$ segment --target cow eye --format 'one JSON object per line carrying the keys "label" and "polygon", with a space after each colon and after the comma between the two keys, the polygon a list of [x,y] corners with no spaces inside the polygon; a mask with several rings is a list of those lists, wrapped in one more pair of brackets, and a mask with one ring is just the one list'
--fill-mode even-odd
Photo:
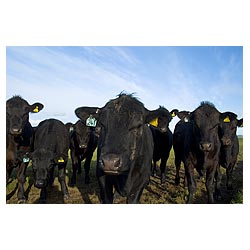
{"label": "cow eye", "polygon": [[144,124],[140,123],[136,123],[138,124],[133,124],[133,125],[129,127],[129,131],[136,131]]}
{"label": "cow eye", "polygon": [[209,129],[212,130],[218,127],[219,124],[215,124],[212,128]]}

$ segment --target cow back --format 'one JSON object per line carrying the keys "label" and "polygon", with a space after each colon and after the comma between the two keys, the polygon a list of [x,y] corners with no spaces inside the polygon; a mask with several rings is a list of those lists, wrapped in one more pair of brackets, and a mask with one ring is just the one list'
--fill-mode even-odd
{"label": "cow back", "polygon": [[61,121],[54,119],[49,119],[41,122],[38,126],[35,133],[34,145],[34,149],[39,149],[43,148],[56,154],[62,154],[66,155],[68,154],[69,142],[69,135],[66,127]]}

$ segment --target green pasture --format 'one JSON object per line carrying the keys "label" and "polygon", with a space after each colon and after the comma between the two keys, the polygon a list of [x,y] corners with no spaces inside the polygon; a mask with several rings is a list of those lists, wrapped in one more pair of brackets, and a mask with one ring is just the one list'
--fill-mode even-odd
{"label": "green pasture", "polygon": [[[151,177],[150,184],[145,189],[141,199],[141,203],[152,204],[160,204],[164,203],[169,204],[185,204],[186,190],[183,185],[184,169],[181,165],[180,177],[181,175],[181,184],[177,188],[174,183],[175,174],[174,155],[173,149],[172,148],[167,165],[167,183],[165,187],[161,186],[159,177]],[[84,167],[83,169],[84,162],[82,162],[82,174],[77,176],[77,183],[76,187],[69,187],[70,199],[66,203],[75,204],[80,204],[84,203],[93,204],[100,203],[99,196],[99,187],[95,176],[96,166],[96,150],[91,163],[90,173],[91,183],[86,185],[84,182]],[[239,204],[243,203],[243,138],[239,138],[240,151],[238,157],[238,163],[233,174],[233,185],[234,189],[232,191],[228,191],[225,186],[226,175],[224,169],[222,169],[223,178],[222,179],[222,186],[223,200],[217,203],[230,204],[235,203]],[[26,195],[28,198],[28,203],[38,203],[40,190],[34,187],[33,182],[34,182],[31,164],[27,168],[25,188]],[[6,186],[6,203],[17,203],[17,189],[16,170],[14,170],[11,176],[13,180]],[[48,188],[48,203],[63,203],[59,184],[56,177],[54,184],[51,188]],[[206,193],[205,184],[197,178],[197,190],[194,203],[206,203]],[[69,156],[66,173],[66,182],[68,185],[69,178],[71,175],[71,160]],[[118,201],[117,203],[124,203],[125,200]],[[57,168],[54,175],[57,176]]]}

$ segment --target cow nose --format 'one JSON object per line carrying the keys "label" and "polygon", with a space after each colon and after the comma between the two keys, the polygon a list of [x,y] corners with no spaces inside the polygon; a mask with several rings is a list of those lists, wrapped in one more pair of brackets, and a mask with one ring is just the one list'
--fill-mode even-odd
{"label": "cow nose", "polygon": [[78,146],[82,149],[86,149],[87,147],[87,145],[85,144],[81,144]]}
{"label": "cow nose", "polygon": [[166,127],[162,127],[161,129],[160,127],[160,131],[164,133],[168,130],[167,129]]}
{"label": "cow nose", "polygon": [[11,134],[18,135],[22,133],[22,129],[21,128],[13,127],[10,129]]}
{"label": "cow nose", "polygon": [[119,156],[115,154],[108,154],[101,157],[100,161],[101,165],[101,166],[104,172],[111,173],[115,174],[116,172],[117,174],[121,165],[121,160]]}
{"label": "cow nose", "polygon": [[231,139],[227,138],[222,138],[222,143],[224,146],[228,146],[231,145]]}
{"label": "cow nose", "polygon": [[200,143],[200,149],[203,151],[207,151],[207,152],[211,151],[212,147],[212,143],[207,142],[205,143]]}
{"label": "cow nose", "polygon": [[47,186],[47,181],[46,180],[38,179],[40,180],[36,180],[34,186],[35,184],[35,187],[39,188],[43,188]]}

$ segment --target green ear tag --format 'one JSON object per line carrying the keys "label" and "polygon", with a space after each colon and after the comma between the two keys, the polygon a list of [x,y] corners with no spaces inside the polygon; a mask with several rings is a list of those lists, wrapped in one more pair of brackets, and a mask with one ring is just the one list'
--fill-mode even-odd
{"label": "green ear tag", "polygon": [[96,127],[97,121],[91,114],[89,118],[87,118],[86,122],[86,126],[92,127]]}
{"label": "green ear tag", "polygon": [[29,162],[30,159],[28,157],[24,157],[23,160],[24,164],[25,163]]}

